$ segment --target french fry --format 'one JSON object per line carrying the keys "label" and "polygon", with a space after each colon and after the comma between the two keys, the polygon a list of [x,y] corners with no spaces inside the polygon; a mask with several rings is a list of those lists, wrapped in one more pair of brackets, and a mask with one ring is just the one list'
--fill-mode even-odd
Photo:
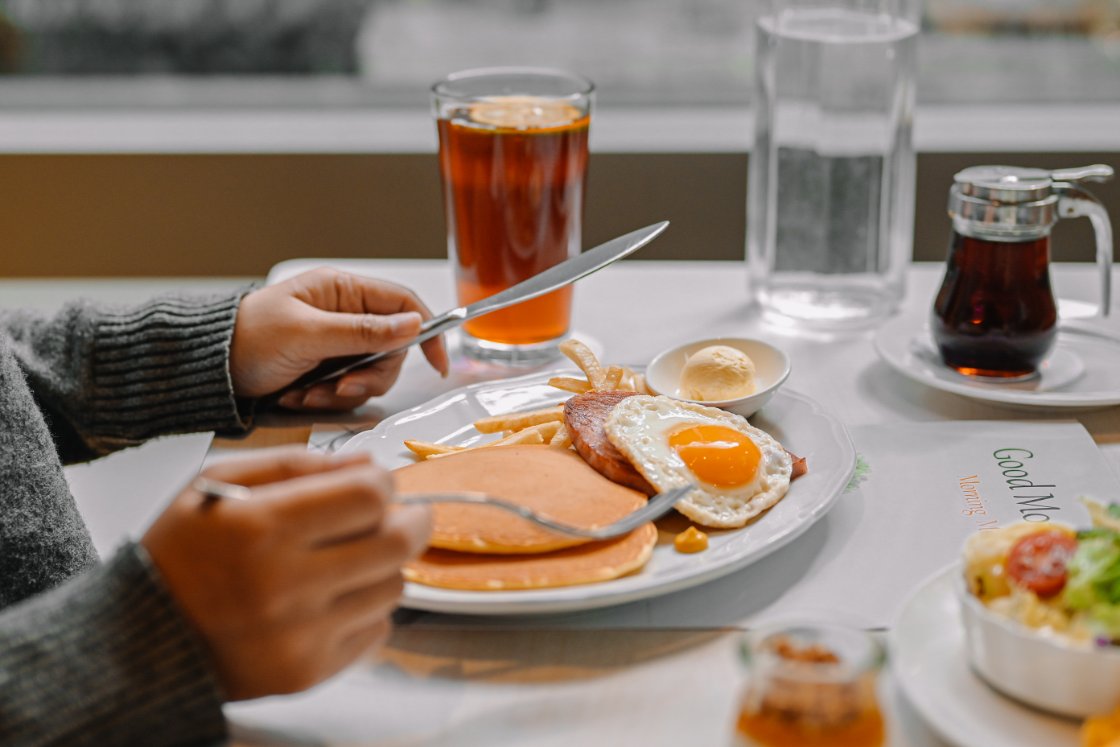
{"label": "french fry", "polygon": [[633,369],[623,366],[623,376],[619,388],[628,391],[636,391],[635,381],[638,374]]}
{"label": "french fry", "polygon": [[562,420],[555,420],[536,424],[513,432],[496,440],[465,447],[443,447],[439,445],[430,444],[445,450],[440,453],[433,453],[426,458],[435,459],[451,454],[497,446],[514,445],[528,445],[549,444],[563,424]]}
{"label": "french fry", "polygon": [[404,446],[414,453],[418,457],[423,460],[433,456],[457,452],[462,451],[464,447],[452,446],[413,440],[404,440]]}
{"label": "french fry", "polygon": [[593,389],[598,390],[603,389],[604,379],[604,373],[600,363],[592,351],[583,343],[574,339],[568,339],[559,345],[560,351],[581,369],[586,376]]}
{"label": "french fry", "polygon": [[547,441],[540,432],[530,429],[527,429],[495,442],[485,445],[488,447],[510,445],[536,445],[543,444]]}
{"label": "french fry", "polygon": [[528,428],[497,440],[462,448],[457,451],[430,455],[429,459],[437,459],[448,456],[453,453],[464,453],[468,451],[484,449],[496,446],[515,445],[534,445],[547,443],[545,439],[540,432],[532,428]]}
{"label": "french fry", "polygon": [[561,421],[563,417],[563,405],[558,405],[531,411],[492,416],[475,421],[474,426],[479,432],[488,434],[506,430],[519,431],[527,427],[549,422]]}
{"label": "french fry", "polygon": [[[530,411],[501,414],[480,419],[473,424],[477,431],[484,434],[501,434],[496,440],[467,447],[446,445],[416,441],[405,441],[405,446],[422,459],[436,458],[468,450],[495,446],[521,444],[547,444],[551,447],[569,448],[573,441],[563,419],[563,404]],[[587,378],[583,380],[572,376],[557,376],[549,379],[547,384],[560,390],[576,393],[591,391],[633,391],[645,394],[650,393],[643,375],[626,366],[612,365],[604,367],[587,345],[571,338],[560,345],[560,350],[581,369]]]}
{"label": "french fry", "polygon": [[562,390],[577,393],[583,393],[591,390],[591,385],[588,381],[572,377],[551,377],[548,382],[549,385]]}
{"label": "french fry", "polygon": [[605,371],[603,389],[609,391],[618,390],[624,373],[623,369],[618,366],[611,365]]}
{"label": "french fry", "polygon": [[572,440],[566,424],[562,423],[549,442],[548,446],[555,448],[566,449],[571,446]]}
{"label": "french fry", "polygon": [[[547,440],[542,436],[540,432],[531,427],[520,431],[517,431],[509,435],[494,441],[474,445],[461,450],[464,451],[479,450],[496,446],[515,445],[527,445],[544,444]],[[447,455],[437,455],[437,457]]]}
{"label": "french fry", "polygon": [[562,420],[557,420],[537,424],[527,427],[510,435],[492,442],[482,445],[482,447],[521,444],[535,444],[548,443],[563,424]]}

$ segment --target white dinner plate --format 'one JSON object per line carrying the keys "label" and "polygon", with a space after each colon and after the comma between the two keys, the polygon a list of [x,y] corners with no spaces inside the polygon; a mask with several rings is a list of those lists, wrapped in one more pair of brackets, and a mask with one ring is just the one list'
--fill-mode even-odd
{"label": "white dinner plate", "polygon": [[1019,382],[995,382],[974,380],[953,370],[941,361],[924,318],[901,316],[886,323],[878,331],[874,339],[875,348],[881,358],[899,373],[913,380],[937,389],[982,401],[1020,408],[1069,409],[1084,410],[1120,405],[1120,337],[1115,339],[1083,329],[1061,328],[1052,354],[1041,365],[1039,378]]}
{"label": "white dinner plate", "polygon": [[[738,570],[790,542],[826,513],[847,485],[855,466],[855,451],[843,425],[810,398],[784,388],[750,421],[773,435],[791,451],[807,459],[808,473],[794,481],[785,498],[743,529],[711,532],[709,550],[688,555],[675,552],[670,537],[662,536],[648,564],[638,573],[602,583],[526,591],[458,591],[406,583],[402,606],[431,611],[472,614],[526,614],[555,613],[604,607],[657,596],[699,585]],[[564,372],[552,371],[499,381],[475,384],[445,394],[415,408],[397,414],[347,442],[341,452],[369,451],[379,463],[393,469],[415,461],[402,444],[405,438],[464,446],[496,437],[479,435],[471,424],[481,417],[553,405],[572,395],[547,385],[548,378]]]}
{"label": "white dinner plate", "polygon": [[903,605],[901,613],[889,634],[890,660],[894,677],[916,709],[930,726],[947,740],[962,747],[1078,747],[1079,723],[1032,709],[1000,694],[988,686],[973,672],[968,663],[958,601],[954,589],[954,581],[960,567],[955,563],[924,582]]}

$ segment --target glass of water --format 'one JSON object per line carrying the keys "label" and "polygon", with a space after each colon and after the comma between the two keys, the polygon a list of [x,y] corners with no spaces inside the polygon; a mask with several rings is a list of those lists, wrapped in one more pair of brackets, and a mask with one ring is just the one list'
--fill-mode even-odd
{"label": "glass of water", "polygon": [[755,130],[748,194],[747,259],[752,290],[767,319],[780,324],[824,330],[860,329],[871,325],[893,312],[904,295],[905,274],[912,248],[915,161],[911,138],[920,0],[766,0],[756,26]]}

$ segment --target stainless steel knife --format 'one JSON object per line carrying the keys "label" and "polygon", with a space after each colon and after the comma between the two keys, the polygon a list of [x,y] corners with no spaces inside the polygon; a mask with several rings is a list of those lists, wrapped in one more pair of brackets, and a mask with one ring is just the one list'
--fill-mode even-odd
{"label": "stainless steel knife", "polygon": [[327,359],[286,387],[268,398],[271,402],[286,392],[336,378],[355,369],[369,365],[434,337],[476,317],[543,295],[572,283],[634,252],[650,242],[667,228],[669,221],[663,221],[616,238],[543,271],[519,283],[470,305],[458,307],[424,322],[418,335],[402,347],[369,355],[358,355]]}

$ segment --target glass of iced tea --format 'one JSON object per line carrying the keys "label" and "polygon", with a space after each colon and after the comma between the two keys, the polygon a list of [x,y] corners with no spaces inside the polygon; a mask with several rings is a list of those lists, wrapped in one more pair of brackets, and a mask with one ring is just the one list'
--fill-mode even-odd
{"label": "glass of iced tea", "polygon": [[744,691],[736,724],[736,744],[753,747],[881,747],[885,742],[885,727],[876,692],[877,677],[884,661],[883,648],[865,631],[843,626],[824,624],[794,624],[761,629],[747,635],[741,650],[743,660],[749,671],[749,681]]}
{"label": "glass of iced tea", "polygon": [[[580,253],[593,84],[585,78],[561,71],[535,68],[488,68],[456,72],[433,86],[433,108],[437,123],[449,251],[460,304],[469,304],[489,296]],[[572,291],[571,286],[473,320],[463,325],[463,352],[472,358],[515,365],[535,366],[557,356],[557,346],[569,332]]]}

